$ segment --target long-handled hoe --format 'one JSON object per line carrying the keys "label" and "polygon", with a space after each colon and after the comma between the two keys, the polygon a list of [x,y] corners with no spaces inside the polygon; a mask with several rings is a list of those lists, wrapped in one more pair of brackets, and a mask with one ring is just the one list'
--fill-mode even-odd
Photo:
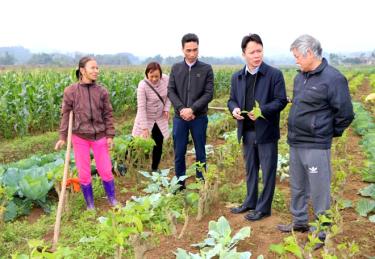
{"label": "long-handled hoe", "polygon": [[50,251],[52,252],[56,251],[60,230],[61,216],[64,205],[65,194],[67,181],[68,172],[69,168],[70,156],[71,148],[72,130],[73,116],[73,112],[71,111],[69,115],[68,137],[67,138],[67,149],[65,157],[64,169],[62,183],[60,195],[58,205],[54,229],[53,243]]}

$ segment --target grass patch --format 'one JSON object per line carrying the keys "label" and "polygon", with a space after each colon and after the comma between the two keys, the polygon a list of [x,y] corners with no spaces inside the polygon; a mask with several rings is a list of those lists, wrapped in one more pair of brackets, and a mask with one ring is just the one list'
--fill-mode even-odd
{"label": "grass patch", "polygon": [[53,231],[54,224],[55,218],[55,214],[53,213],[49,215],[42,215],[35,223],[31,224],[27,219],[14,221],[14,222],[5,223],[1,226],[0,233],[0,258],[7,256],[14,253],[28,253],[27,241],[31,239],[39,239],[44,236],[50,231]]}
{"label": "grass patch", "polygon": [[20,160],[26,158],[30,157],[32,155],[40,155],[49,153],[54,152],[54,148],[55,144],[58,139],[58,132],[47,132],[40,135],[34,136],[29,136],[7,140],[0,140],[0,163],[8,163]]}

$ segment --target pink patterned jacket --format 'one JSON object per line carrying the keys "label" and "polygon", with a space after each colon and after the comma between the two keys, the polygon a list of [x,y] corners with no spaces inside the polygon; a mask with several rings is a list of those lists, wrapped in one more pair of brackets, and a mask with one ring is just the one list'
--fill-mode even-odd
{"label": "pink patterned jacket", "polygon": [[153,85],[150,81],[148,81],[160,95],[164,101],[165,105],[164,105],[156,94],[144,81],[146,78],[139,83],[137,90],[137,113],[134,124],[132,132],[132,136],[141,136],[143,129],[148,129],[150,134],[151,134],[152,129],[155,122],[158,126],[163,135],[164,139],[167,139],[169,136],[169,131],[168,120],[162,117],[164,110],[169,112],[171,103],[167,96],[167,89],[169,80],[169,76],[163,74],[162,77],[157,85]]}

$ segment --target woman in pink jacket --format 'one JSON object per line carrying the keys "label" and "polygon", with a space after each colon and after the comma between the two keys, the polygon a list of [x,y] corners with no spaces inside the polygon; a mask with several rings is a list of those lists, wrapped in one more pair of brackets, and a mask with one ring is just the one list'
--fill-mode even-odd
{"label": "woman in pink jacket", "polygon": [[156,144],[153,150],[151,171],[157,171],[161,159],[163,140],[169,138],[169,128],[168,123],[169,117],[170,101],[167,97],[167,90],[169,78],[167,75],[163,74],[160,65],[156,62],[152,62],[147,65],[145,72],[146,78],[139,83],[137,91],[137,113],[132,133],[133,136],[140,136],[145,138],[152,137]]}

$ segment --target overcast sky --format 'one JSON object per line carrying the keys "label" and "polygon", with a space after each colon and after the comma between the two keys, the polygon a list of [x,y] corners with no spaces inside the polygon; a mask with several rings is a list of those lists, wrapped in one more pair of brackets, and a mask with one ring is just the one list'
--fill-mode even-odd
{"label": "overcast sky", "polygon": [[365,51],[375,50],[375,1],[371,0],[312,0],[308,1],[302,0],[193,0],[189,1],[171,0],[158,1],[144,0],[32,0],[0,0],[0,46],[24,46],[34,52],[48,51],[96,53],[94,54],[130,52],[138,56],[153,56],[161,53],[163,57],[181,55],[180,39],[185,33],[194,32],[200,37],[200,55],[223,57],[241,54],[240,43],[243,36],[249,33],[257,33],[262,37],[266,56],[282,54],[289,55],[289,47],[292,41],[301,34],[310,34],[320,40],[324,51],[328,52]]}

